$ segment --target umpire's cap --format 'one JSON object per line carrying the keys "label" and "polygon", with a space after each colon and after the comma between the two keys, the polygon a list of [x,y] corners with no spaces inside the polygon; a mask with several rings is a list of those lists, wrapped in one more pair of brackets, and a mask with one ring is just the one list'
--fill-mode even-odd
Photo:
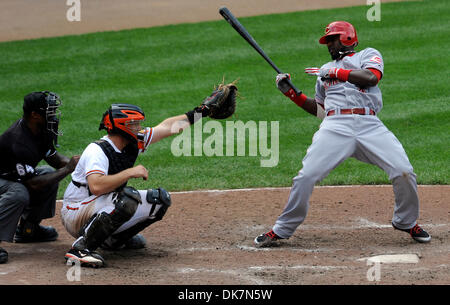
{"label": "umpire's cap", "polygon": [[46,117],[46,113],[49,108],[59,107],[61,103],[60,99],[58,95],[52,92],[48,91],[41,91],[39,92],[33,92],[28,94],[24,97],[24,101],[23,108],[24,114],[28,114],[34,111]]}

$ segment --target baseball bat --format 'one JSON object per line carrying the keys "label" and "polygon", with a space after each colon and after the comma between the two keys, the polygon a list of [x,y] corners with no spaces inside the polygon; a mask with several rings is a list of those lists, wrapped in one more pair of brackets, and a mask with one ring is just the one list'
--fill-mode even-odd
{"label": "baseball bat", "polygon": [[[254,48],[266,61],[275,71],[279,74],[283,73],[267,55],[258,44],[250,34],[231,12],[228,8],[224,7],[219,8],[219,12],[228,23]],[[289,85],[298,95],[302,93],[302,91],[296,88],[292,83],[290,79],[286,79]]]}

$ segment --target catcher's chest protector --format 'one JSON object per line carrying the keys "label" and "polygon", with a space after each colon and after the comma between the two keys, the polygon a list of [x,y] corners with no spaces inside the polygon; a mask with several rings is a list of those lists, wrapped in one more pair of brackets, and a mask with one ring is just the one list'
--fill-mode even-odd
{"label": "catcher's chest protector", "polygon": [[[137,145],[131,144],[127,145],[123,150],[122,153],[117,153],[109,142],[104,140],[100,140],[95,142],[98,146],[99,145],[109,160],[108,175],[116,174],[120,172],[129,168],[133,167],[138,155],[139,151]],[[120,187],[123,188],[126,184],[126,183]]]}

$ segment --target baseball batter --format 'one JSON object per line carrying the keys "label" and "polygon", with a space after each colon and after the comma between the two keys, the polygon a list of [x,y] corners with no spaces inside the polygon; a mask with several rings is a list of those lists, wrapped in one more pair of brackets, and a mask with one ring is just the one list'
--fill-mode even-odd
{"label": "baseball batter", "polygon": [[392,222],[394,228],[409,233],[416,242],[430,242],[431,236],[418,225],[416,221],[419,215],[419,203],[415,173],[401,144],[391,131],[390,132],[377,116],[382,107],[382,95],[377,83],[382,79],[384,68],[382,55],[376,49],[367,48],[359,52],[354,50],[358,43],[356,30],[350,23],[343,21],[331,22],[326,28],[324,36],[320,38],[319,43],[327,45],[332,61],[327,63],[320,68],[305,68],[307,74],[317,76],[315,98],[310,98],[302,93],[298,94],[287,84],[286,79],[290,78],[289,74],[278,74],[276,80],[277,86],[282,93],[308,112],[323,119],[319,129],[314,135],[303,161],[303,167],[294,179],[287,204],[270,231],[255,238],[254,242],[257,247],[269,246],[279,239],[286,239],[293,235],[298,226],[305,220],[309,207],[309,199],[315,184],[326,177],[331,171],[348,158],[352,157],[364,162],[376,165],[385,171],[392,182],[395,198],[395,204]]}

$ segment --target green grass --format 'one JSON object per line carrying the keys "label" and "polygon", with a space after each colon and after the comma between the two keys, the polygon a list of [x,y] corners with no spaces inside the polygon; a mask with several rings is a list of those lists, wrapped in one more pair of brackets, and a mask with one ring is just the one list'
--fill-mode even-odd
{"label": "green grass", "polygon": [[[170,150],[172,139],[164,139],[137,160],[151,171],[149,182],[134,180],[130,184],[140,188],[162,186],[170,190],[186,190],[206,188],[234,188],[268,186],[288,186],[301,167],[301,161],[320,122],[282,96],[274,85],[275,73],[263,60],[224,20],[194,24],[185,24],[151,28],[1,43],[0,106],[4,109],[0,127],[1,132],[21,115],[23,96],[34,90],[51,90],[60,94],[63,100],[61,128],[65,133],[59,140],[61,153],[68,155],[81,154],[86,145],[104,135],[96,129],[102,114],[112,102],[125,102],[140,105],[146,112],[148,126],[155,125],[167,117],[184,113],[199,104],[223,76],[229,81],[239,78],[239,92],[243,98],[238,100],[237,119],[244,121],[280,121],[280,154],[278,166],[270,168],[260,168],[260,157],[174,157]],[[371,46],[381,51],[385,62],[385,73],[380,85],[383,95],[384,107],[379,116],[402,143],[416,172],[419,184],[449,184],[449,162],[450,98],[448,60],[450,28],[450,8],[445,0],[382,4],[381,22],[369,22],[366,18],[367,6],[240,18],[241,22],[280,68],[291,73],[294,83],[308,95],[313,97],[315,80],[302,72],[305,67],[321,65],[329,60],[328,51],[317,43],[327,22],[334,20],[348,20],[356,26],[360,43],[358,50]],[[321,184],[380,184],[389,183],[387,175],[377,167],[349,159],[333,171]],[[68,182],[66,178],[61,184],[60,196]]]}

